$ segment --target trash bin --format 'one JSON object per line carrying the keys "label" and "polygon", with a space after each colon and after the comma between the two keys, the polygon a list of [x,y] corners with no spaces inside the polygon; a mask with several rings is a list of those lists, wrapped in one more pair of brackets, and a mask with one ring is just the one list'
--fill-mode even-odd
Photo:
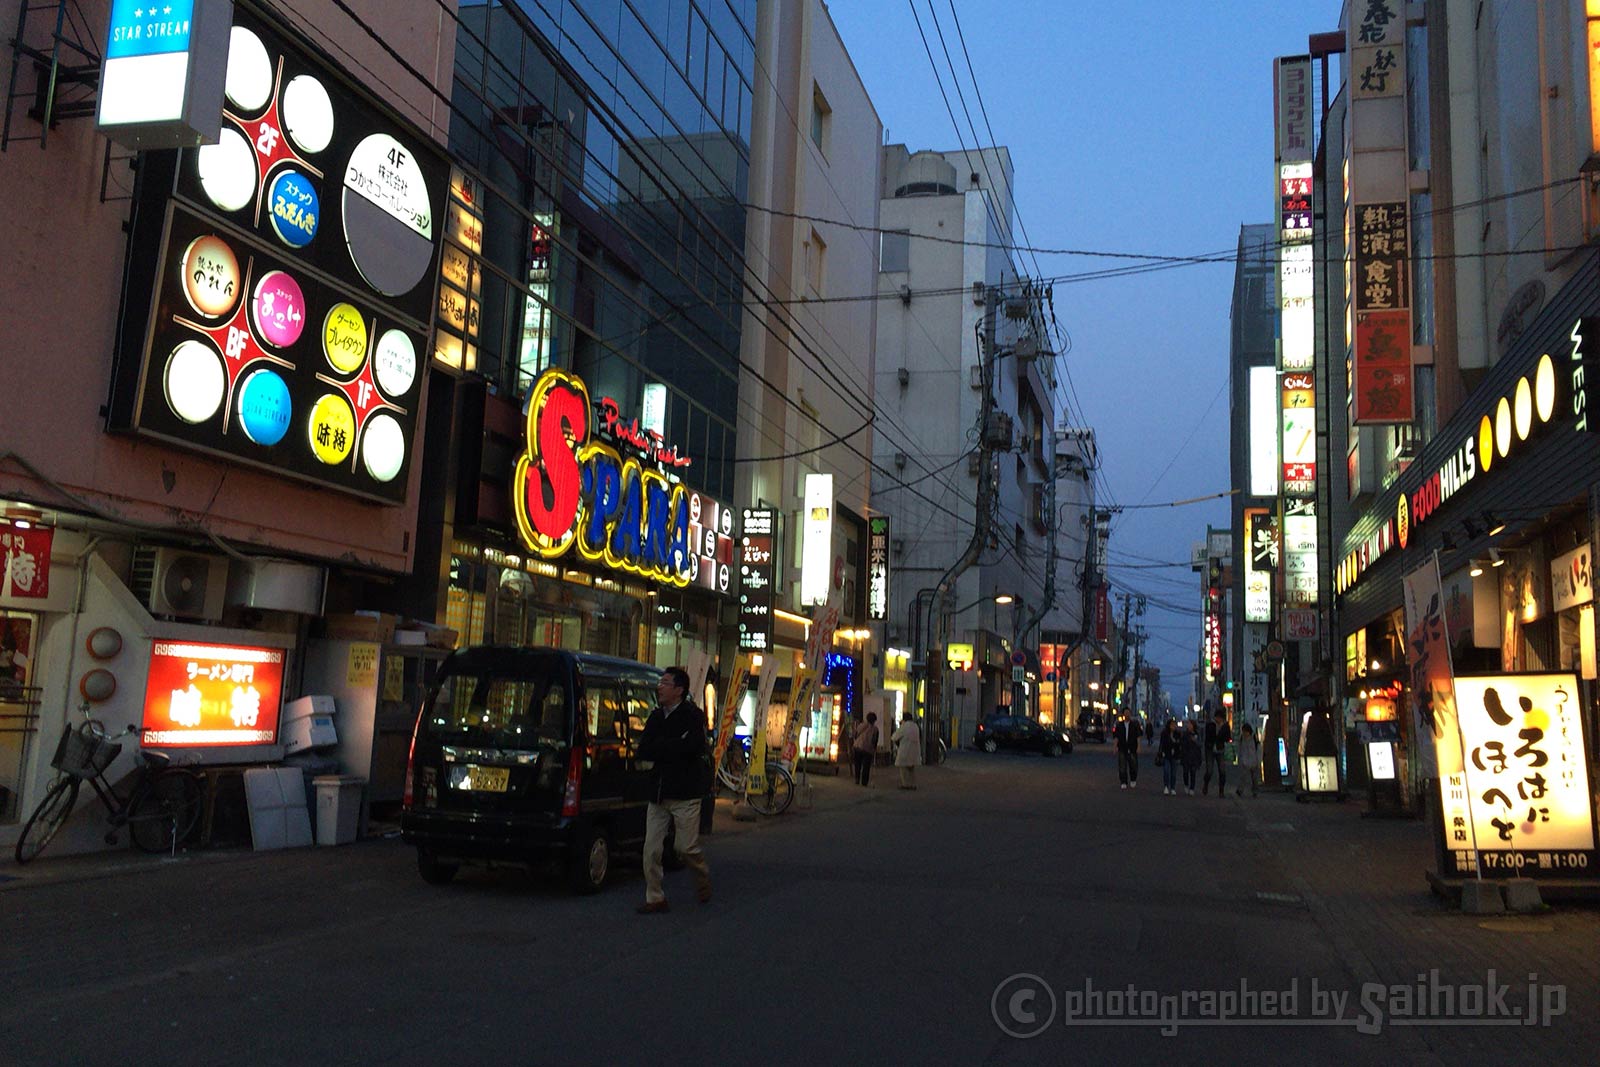
{"label": "trash bin", "polygon": [[344,775],[323,775],[313,779],[316,795],[316,842],[320,845],[340,845],[354,842],[357,836],[366,779]]}

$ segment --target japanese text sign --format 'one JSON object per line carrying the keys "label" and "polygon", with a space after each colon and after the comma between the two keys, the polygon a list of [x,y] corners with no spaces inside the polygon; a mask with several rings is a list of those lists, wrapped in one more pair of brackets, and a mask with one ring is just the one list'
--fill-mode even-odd
{"label": "japanese text sign", "polygon": [[11,524],[0,524],[0,555],[3,559],[3,573],[0,577],[0,596],[36,600],[46,599],[49,595],[50,560],[54,532],[53,528],[33,526],[23,527]]}
{"label": "japanese text sign", "polygon": [[282,701],[285,653],[283,649],[179,641],[153,641],[143,713],[144,744],[160,747],[254,745],[276,743]]}

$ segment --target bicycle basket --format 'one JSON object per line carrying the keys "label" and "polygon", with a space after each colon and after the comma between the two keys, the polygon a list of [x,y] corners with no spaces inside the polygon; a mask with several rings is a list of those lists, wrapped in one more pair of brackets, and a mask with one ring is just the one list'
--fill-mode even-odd
{"label": "bicycle basket", "polygon": [[76,728],[68,727],[64,732],[51,764],[55,769],[77,778],[91,778],[103,772],[115,759],[122,750],[121,744],[110,742],[95,734],[89,724]]}

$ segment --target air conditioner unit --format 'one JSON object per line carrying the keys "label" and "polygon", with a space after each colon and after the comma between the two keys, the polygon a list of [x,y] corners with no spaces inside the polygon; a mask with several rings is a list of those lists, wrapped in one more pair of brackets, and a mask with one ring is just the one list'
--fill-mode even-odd
{"label": "air conditioner unit", "polygon": [[228,560],[221,556],[158,546],[152,553],[149,588],[145,603],[152,614],[217,622],[222,617],[227,589]]}

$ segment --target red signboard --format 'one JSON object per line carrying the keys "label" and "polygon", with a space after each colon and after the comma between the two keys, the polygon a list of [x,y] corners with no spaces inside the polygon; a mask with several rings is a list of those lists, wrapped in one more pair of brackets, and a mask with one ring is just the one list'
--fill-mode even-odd
{"label": "red signboard", "polygon": [[3,558],[3,571],[0,575],[0,596],[28,599],[46,599],[49,594],[49,567],[54,528],[9,524],[0,526],[0,554]]}
{"label": "red signboard", "polygon": [[285,655],[284,649],[227,645],[159,639],[153,642],[143,715],[144,743],[156,747],[253,745],[276,743],[281,708]]}
{"label": "red signboard", "polygon": [[1354,357],[1354,422],[1359,425],[1405,423],[1412,421],[1414,404],[1410,344],[1411,331],[1409,310],[1362,311],[1356,315]]}

